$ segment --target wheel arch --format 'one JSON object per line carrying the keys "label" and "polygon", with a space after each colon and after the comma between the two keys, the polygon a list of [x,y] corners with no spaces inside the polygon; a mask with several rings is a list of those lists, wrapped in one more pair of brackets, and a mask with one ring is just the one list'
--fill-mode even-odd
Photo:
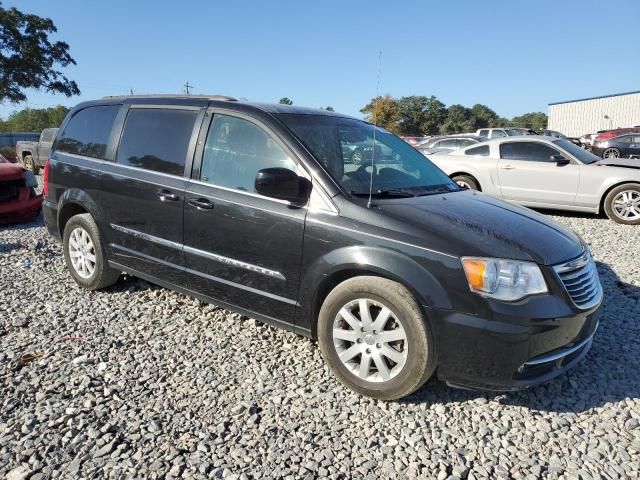
{"label": "wheel arch", "polygon": [[461,175],[469,176],[470,177],[475,181],[478,186],[479,191],[482,191],[482,185],[478,179],[476,175],[473,174],[463,170],[459,170],[452,173],[448,176],[452,179],[456,176]]}
{"label": "wheel arch", "polygon": [[611,186],[610,184],[601,195],[599,204],[598,209],[598,214],[604,212],[604,205],[606,198],[611,191],[619,186],[628,184],[640,186],[640,180],[625,180],[623,181],[614,182]]}
{"label": "wheel arch", "polygon": [[[320,309],[328,294],[341,283],[351,278],[362,276],[373,276],[387,279],[398,283],[407,289],[414,297],[425,315],[424,306],[430,306],[451,309],[451,303],[445,289],[426,268],[406,255],[384,249],[372,247],[353,246],[340,249],[331,253],[315,262],[306,272],[301,283],[301,295],[302,317],[306,319],[310,328],[309,334],[313,338],[317,338],[317,322]],[[333,267],[324,272],[319,272],[318,268],[327,264],[328,260]],[[354,255],[359,261],[354,261]],[[317,282],[318,277],[321,281]]]}
{"label": "wheel arch", "polygon": [[98,205],[91,196],[84,191],[79,189],[67,189],[61,196],[58,202],[57,227],[61,238],[64,236],[64,229],[69,219],[78,214],[89,213],[98,225],[101,232],[104,231],[102,223],[102,219]]}

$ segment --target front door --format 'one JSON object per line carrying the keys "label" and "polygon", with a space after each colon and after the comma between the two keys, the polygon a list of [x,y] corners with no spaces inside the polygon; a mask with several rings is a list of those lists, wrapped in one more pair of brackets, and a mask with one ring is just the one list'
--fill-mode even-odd
{"label": "front door", "polygon": [[148,275],[179,285],[185,283],[184,262],[182,248],[184,195],[186,186],[185,167],[197,135],[199,108],[153,108],[132,106],[127,112],[115,163],[104,163],[100,201],[110,227],[109,234],[110,259],[141,274]]}
{"label": "front door", "polygon": [[559,155],[568,156],[545,143],[532,141],[514,141],[502,143],[500,147],[500,159],[498,163],[498,173],[502,194],[504,199],[517,201],[529,204],[562,205],[570,205],[574,204],[579,184],[580,174],[580,165],[572,160],[569,164],[560,165],[550,157]]}
{"label": "front door", "polygon": [[277,323],[293,323],[297,298],[306,208],[296,207],[285,201],[268,198],[256,193],[254,187],[256,173],[262,168],[279,167],[288,168],[301,175],[306,175],[287,148],[265,127],[248,118],[219,113],[213,113],[202,152],[195,161],[192,178],[186,188],[184,214],[184,249],[189,288],[226,304],[259,314]]}

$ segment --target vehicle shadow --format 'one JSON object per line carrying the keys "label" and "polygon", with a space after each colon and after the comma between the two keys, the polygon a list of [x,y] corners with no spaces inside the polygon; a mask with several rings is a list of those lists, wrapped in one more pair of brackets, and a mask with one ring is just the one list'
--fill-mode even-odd
{"label": "vehicle shadow", "polygon": [[636,321],[640,313],[640,287],[622,282],[612,269],[604,263],[596,262],[604,292],[604,302],[600,318],[600,324],[589,353],[579,364],[564,374],[546,383],[522,391],[496,393],[454,389],[439,381],[433,380],[417,392],[401,401],[413,403],[445,404],[455,402],[494,400],[506,405],[522,406],[535,410],[542,411],[579,413],[602,406],[607,403],[640,398],[640,377],[637,373],[640,369],[640,322]]}

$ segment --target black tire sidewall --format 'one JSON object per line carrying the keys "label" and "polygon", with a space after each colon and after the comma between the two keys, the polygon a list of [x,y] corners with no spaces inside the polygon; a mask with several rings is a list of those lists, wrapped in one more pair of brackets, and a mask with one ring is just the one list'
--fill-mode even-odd
{"label": "black tire sidewall", "polygon": [[609,219],[616,223],[624,225],[640,225],[640,219],[633,221],[626,221],[620,218],[614,213],[612,205],[614,199],[617,194],[623,191],[628,190],[633,190],[640,193],[640,184],[625,184],[614,188],[609,192],[605,198],[604,205],[604,209],[606,214]]}
{"label": "black tire sidewall", "polygon": [[[369,288],[365,282],[350,283],[346,282],[337,287],[327,298],[322,306],[318,323],[318,338],[323,355],[330,368],[341,383],[360,394],[384,400],[391,400],[400,398],[410,394],[422,385],[435,370],[435,348],[429,327],[420,311],[416,311],[417,303],[409,301],[392,289]],[[387,382],[368,382],[356,376],[347,369],[339,358],[334,346],[332,333],[334,320],[340,309],[346,304],[358,298],[366,298],[387,306],[401,323],[407,335],[408,347],[408,354],[406,362],[400,373]]]}
{"label": "black tire sidewall", "polygon": [[476,180],[473,178],[467,175],[456,175],[451,179],[456,182],[457,182],[458,179],[462,181],[463,181],[469,185],[471,190],[475,190],[478,191],[479,187]]}
{"label": "black tire sidewall", "polygon": [[[106,259],[97,225],[89,214],[82,214],[72,217],[65,226],[63,238],[63,250],[66,266],[75,282],[82,287],[89,290],[93,290],[99,288],[101,278],[106,265]],[[69,253],[69,238],[72,231],[77,227],[81,227],[88,233],[94,246],[96,261],[96,266],[92,276],[88,278],[83,278],[77,273],[72,264]]]}

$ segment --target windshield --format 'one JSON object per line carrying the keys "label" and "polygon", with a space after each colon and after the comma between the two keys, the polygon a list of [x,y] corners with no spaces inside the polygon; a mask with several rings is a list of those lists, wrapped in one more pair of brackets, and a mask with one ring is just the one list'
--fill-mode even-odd
{"label": "windshield", "polygon": [[[349,193],[356,196],[368,196],[371,183],[373,196],[410,196],[461,190],[454,182],[423,155],[413,148],[403,140],[385,130],[360,120],[335,116],[298,114],[277,114],[278,118],[290,129],[342,187]],[[375,150],[373,139],[375,127]]]}
{"label": "windshield", "polygon": [[586,150],[565,139],[560,139],[552,142],[556,145],[560,147],[575,157],[583,163],[590,164],[595,162],[602,159],[601,158]]}

